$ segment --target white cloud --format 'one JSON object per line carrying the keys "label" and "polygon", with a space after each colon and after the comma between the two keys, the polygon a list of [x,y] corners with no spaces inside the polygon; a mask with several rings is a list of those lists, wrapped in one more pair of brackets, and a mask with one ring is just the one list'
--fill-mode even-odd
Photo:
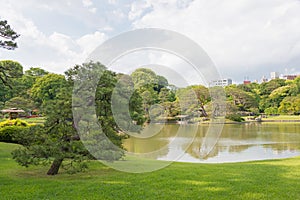
{"label": "white cloud", "polygon": [[[108,37],[103,32],[115,35],[132,27],[136,28],[153,27],[173,30],[188,36],[202,46],[217,65],[224,76],[229,76],[238,78],[246,76],[258,80],[263,72],[267,76],[270,70],[285,74],[285,67],[289,73],[300,73],[300,11],[300,0],[248,0],[230,1],[208,0],[148,0],[142,1],[130,0],[131,4],[127,1],[109,0],[99,6],[96,1],[88,0],[60,1],[56,0],[45,2],[30,0],[23,4],[16,0],[0,0],[0,7],[1,19],[6,19],[9,23],[21,36],[17,40],[19,48],[14,51],[0,50],[0,59],[14,59],[20,61],[25,66],[45,66],[54,71],[62,71],[61,67],[70,66],[76,63],[80,63],[90,51]],[[61,16],[61,22],[51,18],[47,16]],[[165,59],[164,63],[168,61],[173,64],[171,59]]]}
{"label": "white cloud", "polygon": [[82,0],[82,3],[84,7],[89,7],[93,5],[93,2],[90,0]]}
{"label": "white cloud", "polygon": [[[282,65],[299,56],[300,52],[300,2],[296,0],[267,0],[258,2],[251,0],[229,1],[210,0],[194,1],[183,6],[174,0],[166,2],[162,1],[149,0],[144,5],[151,5],[152,10],[139,19],[140,11],[132,14],[132,18],[136,18],[134,24],[134,28],[154,27],[173,30],[188,36],[200,44],[219,67],[220,71],[227,76],[231,75],[242,74],[273,70],[274,64],[279,69],[284,70]],[[133,3],[133,7],[138,3]]]}
{"label": "white cloud", "polygon": [[83,50],[82,53],[83,54],[85,58],[98,46],[107,39],[107,36],[103,33],[96,31],[98,32],[92,33],[94,34],[89,34],[85,35],[80,38],[76,40],[76,42],[81,48]]}
{"label": "white cloud", "polygon": [[125,15],[122,10],[118,9],[117,10],[113,10],[112,12],[113,16],[117,18],[119,20],[125,18]]}
{"label": "white cloud", "polygon": [[114,30],[114,28],[110,26],[105,26],[100,29],[99,30],[107,32],[110,32]]}
{"label": "white cloud", "polygon": [[128,19],[130,20],[134,20],[138,18],[143,14],[144,10],[150,7],[150,3],[149,5],[148,1],[138,1],[131,4],[131,9],[128,15]]}
{"label": "white cloud", "polygon": [[[20,48],[19,48],[14,51],[0,51],[0,59],[11,59],[19,61],[27,70],[29,67],[38,66],[50,71],[60,73],[64,72],[66,69],[75,65],[83,63],[89,54],[106,39],[106,35],[98,31],[75,38],[65,34],[57,32],[47,35],[40,31],[31,19],[27,18],[15,9],[10,9],[5,13],[4,18],[8,20],[10,25],[22,36],[17,41]],[[6,9],[11,6],[7,5]]]}
{"label": "white cloud", "polygon": [[108,0],[108,3],[112,5],[116,5],[117,4],[117,0]]}
{"label": "white cloud", "polygon": [[90,12],[95,14],[97,12],[97,8],[93,7],[95,8],[90,8],[89,10]]}
{"label": "white cloud", "polygon": [[97,12],[97,8],[96,7],[92,7],[93,5],[93,4],[92,0],[82,0],[82,3],[84,7],[88,8],[88,11],[94,14]]}

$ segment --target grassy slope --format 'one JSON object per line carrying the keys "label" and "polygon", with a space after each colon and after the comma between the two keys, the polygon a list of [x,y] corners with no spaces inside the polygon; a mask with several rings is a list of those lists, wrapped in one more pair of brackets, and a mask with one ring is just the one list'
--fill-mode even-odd
{"label": "grassy slope", "polygon": [[138,174],[130,174],[116,171],[108,168],[97,162],[91,163],[89,171],[73,175],[62,173],[57,176],[51,177],[44,175],[48,167],[31,167],[27,169],[19,166],[11,159],[10,152],[16,145],[0,143],[0,195],[1,199],[300,199],[300,157],[290,159],[254,162],[230,164],[203,164],[181,163],[173,163],[168,167],[158,171],[150,173]]}

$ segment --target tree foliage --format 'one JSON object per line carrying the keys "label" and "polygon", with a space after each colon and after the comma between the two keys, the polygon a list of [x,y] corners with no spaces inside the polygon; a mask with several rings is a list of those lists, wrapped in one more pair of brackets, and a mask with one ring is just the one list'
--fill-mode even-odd
{"label": "tree foliage", "polygon": [[13,80],[16,78],[20,78],[23,74],[23,67],[17,62],[9,60],[2,60],[4,61],[0,61],[0,83],[2,83],[6,86],[8,86],[11,90],[13,85]]}
{"label": "tree foliage", "polygon": [[15,41],[20,35],[15,32],[10,26],[7,22],[6,20],[0,20],[0,37],[4,39],[2,40],[0,40],[0,47],[10,50],[15,50],[13,49],[17,48],[17,43]]}
{"label": "tree foliage", "polygon": [[66,81],[64,76],[63,75],[53,74],[48,74],[44,76],[37,79],[34,85],[32,86],[31,91],[31,96],[34,101],[40,106],[50,100],[54,100],[56,97],[59,91],[67,85],[67,81]]}
{"label": "tree foliage", "polygon": [[250,111],[251,108],[255,108],[258,107],[258,102],[253,93],[247,92],[244,91],[240,89],[233,85],[225,88],[226,93],[229,101],[232,101],[233,105],[237,106],[238,107],[240,111]]}
{"label": "tree foliage", "polygon": [[[28,134],[20,133],[17,136],[20,142],[23,146],[13,152],[14,159],[20,164],[24,166],[52,163],[47,173],[49,175],[56,175],[61,167],[68,169],[72,173],[86,168],[86,161],[94,158],[111,161],[120,159],[124,156],[124,152],[122,144],[122,140],[126,134],[120,134],[122,130],[115,121],[112,110],[112,94],[120,78],[116,73],[107,70],[104,66],[99,63],[94,63],[90,62],[82,65],[78,65],[66,72],[66,79],[63,75],[49,74],[37,79],[31,90],[31,94],[33,99],[42,105],[43,111],[46,116],[46,121],[43,127],[32,127]],[[96,150],[88,151],[84,145],[76,129],[79,123],[73,119],[72,106],[72,91],[77,89],[81,90],[85,88],[74,88],[74,83],[78,81],[80,82],[87,78],[97,77],[97,72],[100,77],[96,87],[95,101],[95,105],[97,117],[102,130],[88,133],[91,136],[89,142]],[[129,117],[139,125],[143,124],[144,121],[141,115],[142,107],[140,96],[134,93],[129,100]],[[128,83],[123,81],[119,91],[116,91],[117,99],[123,101],[126,97]],[[82,112],[81,118],[91,117]],[[133,128],[126,123],[124,127],[130,130]],[[122,116],[120,122],[128,121],[127,117],[122,121]],[[110,141],[113,145],[108,145]]]}
{"label": "tree foliage", "polygon": [[15,97],[9,100],[10,101],[5,102],[5,107],[8,108],[17,108],[22,109],[26,111],[29,111],[34,109],[35,107],[34,103],[32,103],[34,102],[30,100],[32,99],[26,99],[22,97]]}

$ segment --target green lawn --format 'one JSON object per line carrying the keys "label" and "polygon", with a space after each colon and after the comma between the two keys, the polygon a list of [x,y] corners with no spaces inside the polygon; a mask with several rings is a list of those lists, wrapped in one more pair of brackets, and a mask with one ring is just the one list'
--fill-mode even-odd
{"label": "green lawn", "polygon": [[21,119],[28,122],[28,123],[43,124],[45,121],[45,117],[39,117],[35,118],[23,118]]}
{"label": "green lawn", "polygon": [[0,143],[0,198],[3,199],[244,199],[300,199],[300,157],[288,159],[267,161],[227,164],[208,164],[174,163],[161,170],[149,173],[139,174],[132,174],[116,171],[105,166],[96,161],[90,164],[90,170],[86,172],[72,175],[63,172],[56,176],[46,176],[45,173],[48,167],[31,167],[27,169],[19,166],[11,159],[10,152],[17,146],[10,144]]}
{"label": "green lawn", "polygon": [[265,119],[269,120],[300,120],[300,116],[298,115],[281,115],[277,116],[267,116],[269,117]]}

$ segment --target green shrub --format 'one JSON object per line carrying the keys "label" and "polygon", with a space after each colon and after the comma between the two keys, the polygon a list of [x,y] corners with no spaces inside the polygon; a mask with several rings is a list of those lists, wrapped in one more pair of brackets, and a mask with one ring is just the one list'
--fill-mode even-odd
{"label": "green shrub", "polygon": [[240,116],[242,115],[236,114],[228,114],[227,116],[226,114],[226,119],[233,120],[231,121],[241,122],[245,120]]}
{"label": "green shrub", "polygon": [[7,126],[0,128],[0,142],[15,143],[19,143],[15,140],[14,139],[14,135],[25,131],[29,130],[30,127],[28,125],[27,127],[23,126]]}
{"label": "green shrub", "polygon": [[278,109],[277,107],[268,107],[270,108],[266,108],[264,112],[269,115],[275,114],[279,114]]}
{"label": "green shrub", "polygon": [[18,143],[16,139],[15,140],[15,135],[19,135],[25,133],[25,131],[28,131],[30,127],[34,125],[35,124],[30,124],[23,120],[17,119],[13,119],[15,120],[6,120],[2,122],[0,122],[0,142],[17,143]]}

